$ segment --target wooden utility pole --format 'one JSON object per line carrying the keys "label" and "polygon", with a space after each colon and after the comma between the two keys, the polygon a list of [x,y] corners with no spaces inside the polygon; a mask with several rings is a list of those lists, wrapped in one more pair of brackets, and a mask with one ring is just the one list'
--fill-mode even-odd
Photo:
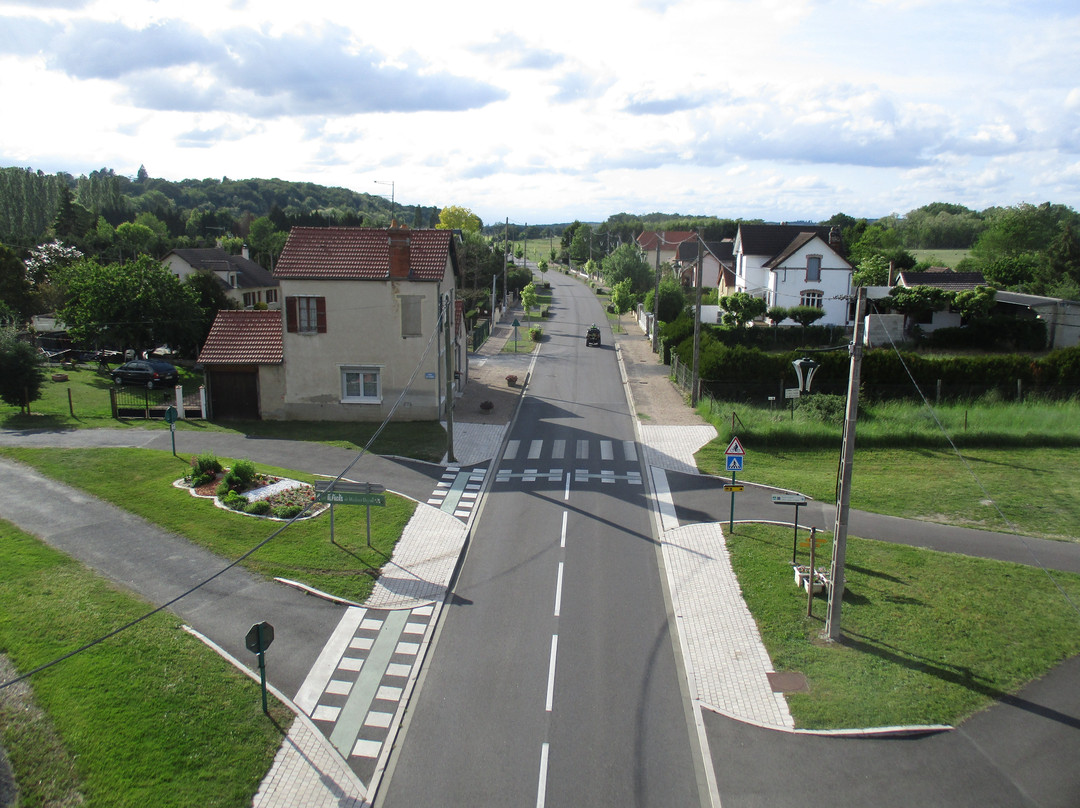
{"label": "wooden utility pole", "polygon": [[842,446],[840,488],[836,510],[833,553],[831,562],[828,607],[826,623],[826,633],[828,640],[839,641],[841,630],[840,623],[842,602],[845,585],[845,560],[856,423],[862,353],[863,326],[866,292],[865,287],[858,287],[857,292],[853,341],[850,347],[851,358],[844,433]]}

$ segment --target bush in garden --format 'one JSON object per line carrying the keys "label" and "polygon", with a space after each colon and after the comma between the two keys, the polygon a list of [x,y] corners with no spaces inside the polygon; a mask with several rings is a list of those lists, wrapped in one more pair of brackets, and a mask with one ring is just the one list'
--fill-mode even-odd
{"label": "bush in garden", "polygon": [[244,485],[250,485],[255,478],[256,472],[254,462],[245,459],[236,461],[231,470],[231,474],[236,475]]}
{"label": "bush in garden", "polygon": [[280,506],[273,508],[271,512],[273,516],[282,519],[290,519],[296,516],[303,510],[303,506],[297,505],[288,505],[286,506]]}
{"label": "bush in garden", "polygon": [[255,500],[246,505],[243,509],[246,513],[257,515],[268,515],[271,511],[271,507],[270,503],[264,500]]}
{"label": "bush in garden", "polygon": [[243,510],[248,503],[247,499],[235,491],[229,491],[221,500],[222,504],[228,508],[234,510]]}

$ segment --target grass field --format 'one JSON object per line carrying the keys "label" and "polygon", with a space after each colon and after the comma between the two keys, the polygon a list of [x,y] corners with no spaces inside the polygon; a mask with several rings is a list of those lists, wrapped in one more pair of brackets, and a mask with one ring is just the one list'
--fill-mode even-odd
{"label": "grass field", "polygon": [[909,251],[915,256],[918,262],[930,261],[936,266],[946,266],[955,269],[959,262],[969,255],[970,251],[965,249],[918,249]]}
{"label": "grass field", "polygon": [[[42,398],[32,403],[30,416],[22,413],[19,408],[0,403],[0,428],[20,430],[55,430],[89,428],[132,428],[169,429],[163,421],[126,418],[114,419],[111,414],[109,392],[112,383],[109,378],[89,368],[82,367],[66,371],[68,382],[51,381],[51,372],[60,368],[47,368]],[[177,430],[237,433],[257,437],[313,441],[354,449],[365,446],[380,424],[367,422],[329,422],[246,420],[216,422],[192,420],[178,422]],[[378,454],[403,456],[437,463],[446,451],[446,433],[438,422],[395,422],[387,426],[370,450]],[[188,389],[201,383],[201,377],[188,374],[181,379]]]}
{"label": "grass field", "polygon": [[[66,661],[0,691],[0,737],[20,788],[19,806],[87,806],[91,808],[187,808],[191,806],[250,806],[293,718],[288,710],[271,698],[269,716],[263,715],[259,686],[182,629],[176,616],[162,612]],[[0,520],[0,681],[7,681],[15,669],[24,673],[147,613],[148,605],[7,523]]]}
{"label": "grass field", "polygon": [[[1080,541],[1080,500],[1071,493],[1080,489],[1080,406],[1075,402],[1050,402],[953,404],[932,409],[907,401],[861,407],[856,429],[851,507],[877,513],[1069,541]],[[724,474],[724,450],[735,433],[747,450],[744,477],[748,481],[797,490],[821,501],[834,503],[843,426],[796,410],[794,421],[788,413],[739,404],[722,404],[706,415],[712,418],[721,436],[698,452],[697,460],[702,472]]]}
{"label": "grass field", "polygon": [[[827,609],[825,595],[818,595],[808,618],[806,593],[794,585],[791,569],[792,529],[743,523],[725,533],[734,568],[776,670],[804,673],[810,692],[788,694],[787,700],[798,727],[831,728],[901,725],[953,724],[1009,694],[1080,650],[1080,616],[1072,604],[1080,603],[1080,575],[1045,572],[1035,568],[871,541],[850,537],[846,557],[846,584],[842,612],[843,639],[837,644],[821,640]],[[831,545],[827,542],[820,548],[816,566],[828,568]],[[800,550],[799,563],[807,563],[807,550]]]}
{"label": "grass field", "polygon": [[[47,476],[72,485],[184,537],[227,559],[235,560],[285,524],[247,516],[216,508],[210,500],[193,498],[187,490],[174,488],[172,482],[184,476],[190,467],[186,458],[173,457],[169,452],[133,449],[2,449],[2,455],[33,466]],[[286,577],[340,597],[361,603],[369,595],[379,570],[388,560],[403,529],[415,510],[415,501],[388,494],[386,507],[372,509],[372,546],[367,548],[365,508],[337,508],[335,512],[335,544],[330,544],[328,516],[295,522],[242,563],[246,568],[267,578]],[[257,464],[258,471],[311,483],[311,475]],[[231,465],[231,458],[220,458],[225,465]]]}

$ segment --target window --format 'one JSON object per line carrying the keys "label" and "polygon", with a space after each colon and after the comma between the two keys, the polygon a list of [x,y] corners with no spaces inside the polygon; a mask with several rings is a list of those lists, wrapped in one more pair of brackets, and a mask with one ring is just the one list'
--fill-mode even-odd
{"label": "window", "polygon": [[822,256],[807,256],[806,282],[821,282],[821,266]]}
{"label": "window", "polygon": [[806,290],[801,293],[800,298],[800,306],[809,306],[821,309],[823,306],[823,292],[815,290]]}
{"label": "window", "polygon": [[267,304],[276,303],[278,299],[276,289],[267,289],[265,293]]}
{"label": "window", "polygon": [[255,293],[245,292],[243,295],[243,304],[245,308],[251,308],[256,301],[256,297]]}
{"label": "window", "polygon": [[291,333],[311,334],[327,332],[325,297],[303,296],[288,296],[286,300],[286,330]]}
{"label": "window", "polygon": [[423,295],[401,295],[399,298],[401,310],[401,334],[402,338],[423,336],[422,325],[422,314],[421,303],[423,299]]}
{"label": "window", "polygon": [[341,368],[342,402],[347,403],[380,403],[382,399],[381,382],[381,369],[375,366],[353,367]]}

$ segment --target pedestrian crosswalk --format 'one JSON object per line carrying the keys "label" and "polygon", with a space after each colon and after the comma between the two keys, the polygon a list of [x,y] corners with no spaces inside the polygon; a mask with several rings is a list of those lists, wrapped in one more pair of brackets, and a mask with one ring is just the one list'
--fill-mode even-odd
{"label": "pedestrian crosswalk", "polygon": [[484,467],[462,470],[459,466],[447,466],[434,490],[426,503],[467,521],[472,513],[483,486],[485,475]]}
{"label": "pedestrian crosswalk", "polygon": [[608,484],[623,482],[633,485],[642,485],[636,442],[629,440],[621,441],[602,439],[532,439],[534,440],[509,440],[500,465],[496,472],[494,483],[536,483],[561,484],[568,479],[576,483],[598,482]]}
{"label": "pedestrian crosswalk", "polygon": [[342,639],[348,643],[331,660],[328,676],[317,690],[310,718],[339,751],[363,783],[369,785],[401,708],[402,699],[411,677],[434,611],[432,604],[409,610],[353,609],[347,617],[348,632]]}
{"label": "pedestrian crosswalk", "polygon": [[604,461],[623,461],[629,463],[638,463],[637,444],[632,440],[608,440],[580,439],[576,440],[556,439],[549,440],[539,439],[524,441],[515,439],[508,441],[503,457],[503,462],[511,462],[519,459],[530,460],[549,460],[554,461],[569,460],[588,461],[590,457]]}

